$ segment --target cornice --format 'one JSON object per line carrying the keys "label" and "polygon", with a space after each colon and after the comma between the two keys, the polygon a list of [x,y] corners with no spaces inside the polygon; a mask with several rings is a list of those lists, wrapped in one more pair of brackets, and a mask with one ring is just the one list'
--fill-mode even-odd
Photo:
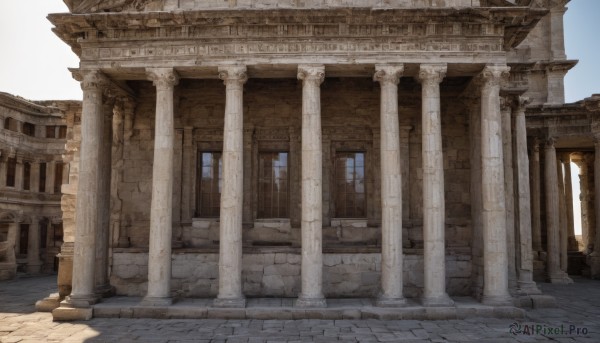
{"label": "cornice", "polygon": [[61,118],[65,115],[60,109],[51,105],[42,105],[20,97],[3,92],[0,92],[0,107],[4,107],[9,108],[23,114],[39,117]]}

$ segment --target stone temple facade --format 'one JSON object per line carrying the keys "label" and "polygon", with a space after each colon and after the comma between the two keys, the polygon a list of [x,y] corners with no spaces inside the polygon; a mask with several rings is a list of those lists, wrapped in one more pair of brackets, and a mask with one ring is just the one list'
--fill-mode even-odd
{"label": "stone temple facade", "polygon": [[[326,307],[330,298],[370,298],[374,307],[443,309],[433,313],[455,316],[464,306],[455,297],[473,296],[471,316],[483,308],[494,310],[549,303],[534,283],[534,266],[549,269],[543,276],[553,282],[569,282],[561,263],[558,211],[535,211],[540,188],[531,193],[529,140],[554,142],[556,129],[549,127],[547,108],[559,110],[564,102],[563,77],[576,62],[565,59],[562,19],[567,1],[549,0],[210,0],[66,0],[70,13],[48,15],[56,33],[81,57],[80,67],[71,71],[83,88],[82,113],[71,125],[69,184],[63,186],[64,239],[59,276],[59,296],[42,301],[40,308],[60,306],[53,311],[56,320],[86,319],[101,312],[98,301],[114,304],[112,315],[141,314],[168,316],[175,300],[202,298],[210,309],[229,308],[222,315],[244,308],[252,298],[289,298],[290,310]],[[550,153],[545,156],[545,210],[559,208],[558,165]],[[527,129],[526,121],[539,117],[539,128]]]}
{"label": "stone temple facade", "polygon": [[17,270],[31,274],[38,274],[42,272],[54,272],[59,268],[56,258],[63,241],[63,233],[61,203],[61,185],[68,182],[69,163],[63,160],[67,138],[67,119],[70,113],[80,110],[81,105],[79,101],[30,101],[4,93],[0,94],[0,280],[9,279],[15,276]]}

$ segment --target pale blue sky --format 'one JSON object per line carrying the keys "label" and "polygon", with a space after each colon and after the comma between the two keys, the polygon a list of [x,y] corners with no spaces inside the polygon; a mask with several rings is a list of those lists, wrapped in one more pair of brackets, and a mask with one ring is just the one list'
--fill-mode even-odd
{"label": "pale blue sky", "polygon": [[565,93],[567,102],[573,102],[588,97],[592,94],[596,93],[600,93],[600,0],[572,0],[568,5],[568,10],[565,16],[564,26],[565,28],[565,41],[567,56],[570,59],[579,59],[578,65],[568,73],[565,82]]}
{"label": "pale blue sky", "polygon": [[[47,13],[64,12],[68,9],[61,0],[0,0],[0,74],[0,90],[34,100],[55,99],[81,99],[81,92],[78,82],[74,81],[66,68],[78,66],[78,60],[75,54],[71,52],[70,48],[51,32],[51,25],[46,19]],[[572,102],[589,96],[593,93],[600,93],[600,0],[572,0],[565,18],[565,39],[568,58],[580,60],[579,64],[567,75],[565,88],[567,101]]]}

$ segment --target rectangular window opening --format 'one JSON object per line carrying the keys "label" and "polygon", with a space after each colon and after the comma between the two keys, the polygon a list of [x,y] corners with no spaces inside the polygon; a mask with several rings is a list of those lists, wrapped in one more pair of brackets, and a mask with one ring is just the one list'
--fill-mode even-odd
{"label": "rectangular window opening", "polygon": [[31,179],[31,163],[27,162],[25,162],[23,166],[23,189],[26,190],[30,190],[30,186],[31,182],[30,177]]}
{"label": "rectangular window opening", "polygon": [[46,186],[46,163],[40,163],[39,182],[39,187],[38,191],[41,192],[45,192]]}
{"label": "rectangular window opening", "polygon": [[337,218],[366,218],[365,164],[365,152],[344,152],[336,152],[335,163],[335,214]]}
{"label": "rectangular window opening", "polygon": [[288,152],[261,152],[259,155],[259,191],[258,212],[257,214],[259,218],[289,218],[289,173]]}
{"label": "rectangular window opening", "polygon": [[9,187],[15,187],[16,179],[16,168],[17,162],[16,158],[8,158],[7,162],[6,181],[6,186]]}
{"label": "rectangular window opening", "polygon": [[220,203],[222,180],[222,152],[202,151],[198,153],[198,158],[196,200],[196,217],[218,218],[220,214]]}

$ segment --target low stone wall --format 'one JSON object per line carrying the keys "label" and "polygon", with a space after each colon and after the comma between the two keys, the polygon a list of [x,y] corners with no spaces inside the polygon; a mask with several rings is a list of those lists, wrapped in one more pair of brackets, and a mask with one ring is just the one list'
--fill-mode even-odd
{"label": "low stone wall", "polygon": [[[297,252],[257,253],[245,253],[243,257],[243,293],[249,297],[296,297],[300,292],[301,255]],[[377,297],[380,290],[380,274],[381,258],[379,253],[328,253],[324,255],[323,278],[323,290],[326,297]],[[174,295],[185,297],[215,297],[218,292],[218,253],[185,253],[173,253],[172,284]],[[111,276],[111,284],[116,287],[117,295],[144,296],[147,289],[147,264],[148,254],[144,252],[114,252],[113,257],[113,266]],[[447,277],[446,281],[449,294],[456,296],[470,295],[471,259],[469,255],[447,255],[446,260]],[[419,297],[423,287],[423,256],[415,254],[406,254],[404,258],[404,294],[408,297]]]}

